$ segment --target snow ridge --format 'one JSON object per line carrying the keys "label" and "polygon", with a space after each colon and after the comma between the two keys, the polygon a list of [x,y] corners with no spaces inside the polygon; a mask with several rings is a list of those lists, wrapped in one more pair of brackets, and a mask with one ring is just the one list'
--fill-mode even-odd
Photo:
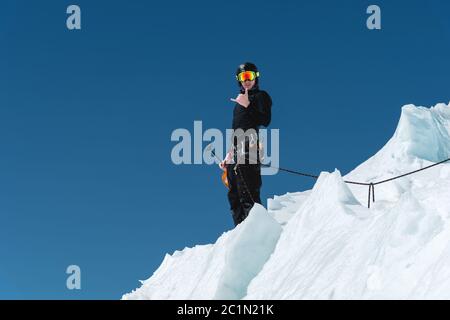
{"label": "snow ridge", "polygon": [[124,299],[240,299],[245,296],[247,287],[250,282],[260,271],[274,249],[281,232],[281,226],[267,212],[263,206],[255,204],[246,220],[234,229],[222,235],[214,245],[198,246],[191,249],[186,247],[183,251],[177,251],[171,256],[167,255],[161,265],[151,278],[143,282],[141,288],[123,296]]}
{"label": "snow ridge", "polygon": [[372,157],[343,177],[337,169],[333,173],[322,172],[312,190],[285,194],[268,200],[268,210],[256,203],[247,219],[235,229],[223,234],[215,244],[185,249],[166,256],[158,270],[136,290],[123,296],[123,299],[450,299],[450,196],[450,164],[446,163],[412,175],[377,186],[376,201],[370,209],[366,208],[367,186],[345,184],[344,179],[363,182],[375,182],[414,170],[450,158],[450,106],[442,103],[430,108],[407,105],[403,107],[398,125],[391,139]]}

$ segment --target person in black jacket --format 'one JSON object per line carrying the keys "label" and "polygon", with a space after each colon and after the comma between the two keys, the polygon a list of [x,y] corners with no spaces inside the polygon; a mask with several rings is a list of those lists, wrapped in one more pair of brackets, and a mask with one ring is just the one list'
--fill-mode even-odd
{"label": "person in black jacket", "polygon": [[229,187],[228,198],[235,226],[242,222],[248,215],[255,202],[261,204],[260,193],[260,189],[262,185],[260,155],[260,143],[258,133],[260,126],[266,127],[270,124],[272,100],[268,93],[259,89],[259,73],[257,67],[253,63],[247,62],[239,66],[236,72],[236,77],[240,89],[240,93],[236,99],[230,99],[237,104],[234,106],[232,126],[234,131],[232,145],[232,149],[220,164],[221,169],[227,170],[228,189]]}

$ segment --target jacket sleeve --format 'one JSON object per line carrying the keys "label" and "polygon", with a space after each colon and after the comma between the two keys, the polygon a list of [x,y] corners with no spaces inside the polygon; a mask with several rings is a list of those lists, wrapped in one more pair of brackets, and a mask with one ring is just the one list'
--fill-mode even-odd
{"label": "jacket sleeve", "polygon": [[256,120],[258,124],[266,127],[270,124],[271,120],[271,112],[272,102],[271,97],[267,93],[263,91],[252,101],[246,111]]}

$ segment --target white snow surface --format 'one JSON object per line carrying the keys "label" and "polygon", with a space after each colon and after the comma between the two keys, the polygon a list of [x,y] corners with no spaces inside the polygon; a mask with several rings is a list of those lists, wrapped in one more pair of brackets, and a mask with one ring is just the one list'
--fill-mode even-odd
{"label": "white snow surface", "polygon": [[234,229],[225,233],[213,244],[186,248],[165,257],[163,263],[141,287],[121,298],[126,299],[450,299],[450,162],[433,167],[424,171],[375,186],[375,202],[367,209],[368,187],[348,184],[343,181],[376,182],[427,166],[450,157],[450,106],[442,103],[430,108],[404,105],[395,134],[380,151],[343,177],[337,169],[333,173],[322,172],[312,190],[285,194],[267,200],[268,210],[256,203],[247,219]]}

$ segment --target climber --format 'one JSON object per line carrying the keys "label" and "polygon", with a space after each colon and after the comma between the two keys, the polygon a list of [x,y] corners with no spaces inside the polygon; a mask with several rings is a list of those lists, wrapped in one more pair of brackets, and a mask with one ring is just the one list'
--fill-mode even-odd
{"label": "climber", "polygon": [[235,226],[242,222],[248,215],[254,203],[261,203],[260,196],[260,189],[262,185],[261,170],[260,144],[258,130],[260,126],[266,127],[270,124],[272,100],[268,93],[259,89],[259,79],[260,75],[257,67],[252,63],[248,62],[238,66],[236,73],[236,78],[240,89],[240,93],[236,98],[230,100],[236,103],[234,108],[232,126],[233,132],[232,148],[227,154],[224,160],[220,162],[219,166],[226,172],[226,181],[229,189],[228,194],[228,198],[233,219]]}

